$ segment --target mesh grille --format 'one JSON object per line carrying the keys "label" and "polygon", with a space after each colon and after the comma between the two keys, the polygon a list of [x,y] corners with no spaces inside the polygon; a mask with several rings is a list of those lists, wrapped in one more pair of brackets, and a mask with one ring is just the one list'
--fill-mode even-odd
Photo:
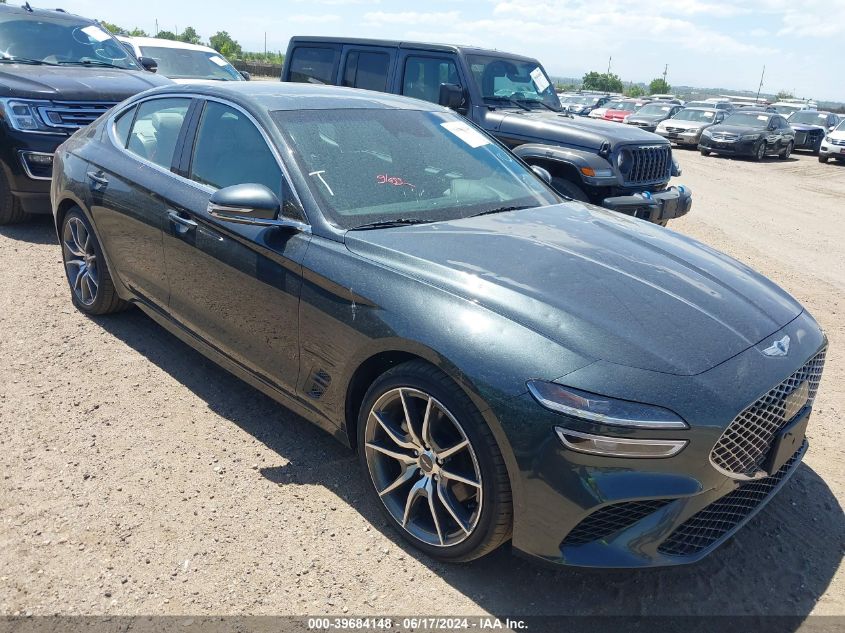
{"label": "mesh grille", "polygon": [[605,538],[619,531],[629,527],[641,519],[672,501],[668,499],[627,502],[607,506],[593,513],[580,522],[567,536],[563,541],[562,545],[579,545]]}
{"label": "mesh grille", "polygon": [[625,184],[642,184],[654,182],[662,182],[668,180],[671,174],[671,150],[669,145],[663,146],[653,146],[629,148],[632,156],[632,167],[625,179]]}
{"label": "mesh grille", "polygon": [[658,548],[661,553],[674,556],[688,556],[699,552],[709,547],[731,531],[769,497],[780,482],[784,480],[798,460],[804,449],[803,445],[784,466],[771,476],[744,484],[732,492],[719,499],[694,515],[675,530]]}
{"label": "mesh grille", "polygon": [[824,364],[826,350],[822,350],[797,371],[740,413],[728,426],[712,450],[710,456],[712,463],[726,473],[743,477],[753,476],[760,468],[767,456],[775,436],[793,418],[786,412],[793,410],[788,397],[806,382],[808,390],[807,404],[812,405],[816,395]]}

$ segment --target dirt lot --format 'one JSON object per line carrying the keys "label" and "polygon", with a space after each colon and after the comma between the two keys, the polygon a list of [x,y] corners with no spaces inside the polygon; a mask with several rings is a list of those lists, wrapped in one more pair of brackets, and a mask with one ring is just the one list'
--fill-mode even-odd
{"label": "dirt lot", "polygon": [[465,567],[441,565],[405,548],[368,500],[353,455],[329,437],[214,366],[135,311],[104,319],[87,319],[71,307],[54,234],[47,220],[0,231],[0,613],[71,614],[559,614],[570,613],[655,614],[845,614],[844,527],[845,472],[841,430],[845,399],[845,165],[821,165],[809,155],[760,164],[678,152],[695,200],[693,213],[671,226],[725,251],[769,275],[799,298],[827,329],[831,349],[810,431],[811,449],[800,471],[767,509],[710,558],[695,566],[634,573],[544,569],[511,556],[507,548]]}

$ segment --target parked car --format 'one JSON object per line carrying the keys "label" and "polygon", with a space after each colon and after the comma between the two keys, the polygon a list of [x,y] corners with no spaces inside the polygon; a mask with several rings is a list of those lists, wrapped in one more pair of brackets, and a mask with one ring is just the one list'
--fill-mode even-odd
{"label": "parked car", "polygon": [[721,123],[705,129],[702,133],[698,147],[702,155],[706,156],[712,153],[745,156],[749,156],[759,161],[768,155],[776,155],[781,159],[788,159],[794,147],[795,134],[787,121],[783,116],[762,111],[740,111],[730,115]]}
{"label": "parked car", "polygon": [[660,122],[672,117],[683,109],[684,106],[672,104],[663,99],[659,101],[646,104],[634,113],[625,118],[625,123],[633,125],[650,132],[654,132]]}
{"label": "parked car", "polygon": [[604,120],[619,122],[625,122],[626,118],[647,104],[649,101],[630,99],[623,99],[609,102],[603,117]]}
{"label": "parked car", "polygon": [[177,83],[187,83],[198,80],[242,81],[250,78],[248,73],[242,73],[235,69],[228,60],[215,50],[206,46],[196,45],[178,41],[157,38],[116,36],[118,40],[125,44],[132,52],[135,57],[152,58],[157,62],[158,74],[168,77]]}
{"label": "parked car", "polygon": [[685,107],[690,108],[706,108],[729,112],[735,109],[735,106],[728,101],[719,101],[721,100],[714,101],[704,100],[702,101],[690,101],[685,104]]}
{"label": "parked car", "polygon": [[291,38],[282,72],[282,81],[334,84],[400,94],[447,106],[494,136],[527,163],[545,169],[551,174],[553,186],[564,195],[661,224],[688,212],[692,202],[691,193],[686,187],[668,187],[670,178],[681,174],[668,142],[653,134],[625,126],[614,126],[565,113],[542,65],[535,59],[502,52],[462,46],[391,41],[299,36]]}
{"label": "parked car", "polygon": [[795,150],[809,150],[818,156],[824,136],[829,132],[836,128],[840,121],[839,115],[830,112],[811,110],[803,110],[792,113],[787,119],[790,126],[795,132]]}
{"label": "parked car", "polygon": [[713,125],[721,123],[725,117],[725,111],[704,107],[686,107],[678,112],[670,119],[664,120],[657,125],[656,133],[673,143],[680,145],[697,147],[703,130]]}
{"label": "parked car", "polygon": [[570,113],[581,116],[587,116],[597,108],[600,108],[610,100],[609,96],[586,95],[573,95],[561,100],[561,104],[564,109]]}
{"label": "parked car", "polygon": [[125,102],[58,150],[51,199],[72,301],[83,314],[106,314],[134,304],[178,337],[271,397],[357,449],[368,492],[400,536],[432,558],[458,562],[484,555],[512,537],[514,548],[547,563],[609,567],[646,567],[694,562],[712,552],[760,509],[798,468],[807,447],[805,435],[828,344],[819,326],[791,296],[751,269],[687,237],[583,203],[565,201],[505,148],[454,112],[419,100],[310,84],[221,82],[155,89]]}
{"label": "parked car", "polygon": [[773,103],[772,106],[776,112],[782,115],[787,116],[799,111],[806,110],[817,110],[817,105],[813,102],[798,100],[787,100]]}
{"label": "parked car", "polygon": [[171,82],[146,71],[111,35],[92,20],[59,11],[34,9],[1,4],[0,9],[0,147],[0,225],[24,221],[31,214],[50,214],[49,191],[54,149],[73,132],[97,118],[119,101],[146,89]]}
{"label": "parked car", "polygon": [[829,159],[834,159],[838,161],[845,161],[845,120],[842,120],[834,130],[824,137],[820,147],[819,156],[820,163],[827,163]]}

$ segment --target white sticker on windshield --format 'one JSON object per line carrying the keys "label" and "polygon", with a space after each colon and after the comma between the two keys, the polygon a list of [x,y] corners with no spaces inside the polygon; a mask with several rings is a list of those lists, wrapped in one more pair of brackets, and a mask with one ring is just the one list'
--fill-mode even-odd
{"label": "white sticker on windshield", "polygon": [[716,113],[713,111],[705,111],[705,113],[704,114],[708,116],[712,116]]}
{"label": "white sticker on windshield", "polygon": [[81,31],[85,33],[94,40],[98,42],[102,42],[108,40],[111,36],[106,32],[97,26],[95,25],[90,25],[81,29]]}
{"label": "white sticker on windshield", "polygon": [[218,56],[214,55],[214,56],[209,57],[209,60],[215,64],[222,67],[227,65],[227,62],[225,60]]}
{"label": "white sticker on windshield", "polygon": [[539,92],[543,92],[548,88],[550,84],[543,73],[542,69],[539,66],[532,71],[531,70],[530,75]]}
{"label": "white sticker on windshield", "polygon": [[768,120],[768,116],[764,115],[759,115],[758,114],[757,119],[761,121],[766,121]]}
{"label": "white sticker on windshield", "polygon": [[441,124],[441,126],[449,131],[460,139],[472,148],[476,148],[490,143],[489,139],[466,123],[461,121],[449,121]]}

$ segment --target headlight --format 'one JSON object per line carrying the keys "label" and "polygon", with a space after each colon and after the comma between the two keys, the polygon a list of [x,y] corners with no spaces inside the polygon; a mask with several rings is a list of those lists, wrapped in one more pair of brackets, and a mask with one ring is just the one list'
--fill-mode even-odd
{"label": "headlight", "polygon": [[710,138],[712,135],[709,129],[704,129],[702,132],[702,136],[705,137]]}
{"label": "headlight", "polygon": [[832,137],[828,136],[825,136],[824,141],[827,143],[832,144]]}
{"label": "headlight", "polygon": [[527,383],[529,391],[540,404],[544,407],[576,418],[613,426],[653,429],[685,429],[689,427],[685,421],[672,411],[658,406],[611,398],[568,387],[552,382],[533,380]]}
{"label": "headlight", "polygon": [[559,438],[566,447],[577,452],[610,457],[635,458],[664,458],[671,457],[679,453],[687,444],[687,440],[671,440],[633,439],[594,435],[574,431],[560,427],[555,427],[555,431]]}
{"label": "headlight", "polygon": [[633,157],[630,151],[626,149],[622,149],[617,158],[617,165],[620,171],[623,175],[627,175],[631,170],[633,166]]}
{"label": "headlight", "polygon": [[0,99],[0,112],[4,118],[13,129],[24,132],[48,132],[57,133],[56,130],[52,129],[45,125],[37,111],[37,108],[49,104],[49,102],[43,101],[28,101],[13,99]]}
{"label": "headlight", "polygon": [[748,141],[752,141],[759,140],[761,136],[758,132],[754,134],[746,134],[741,136],[739,140]]}

